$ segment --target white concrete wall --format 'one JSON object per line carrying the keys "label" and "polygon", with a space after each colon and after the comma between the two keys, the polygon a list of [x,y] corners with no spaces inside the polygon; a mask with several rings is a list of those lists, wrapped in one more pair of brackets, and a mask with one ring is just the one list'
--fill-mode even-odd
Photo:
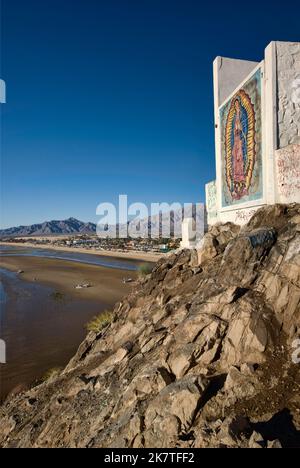
{"label": "white concrete wall", "polygon": [[224,57],[217,57],[214,62],[214,75],[215,83],[217,86],[217,91],[215,94],[216,104],[218,108],[224,103],[227,98],[231,95],[241,82],[257,67],[258,63],[250,61],[226,58]]}
{"label": "white concrete wall", "polygon": [[255,213],[262,206],[258,206],[250,208],[238,209],[232,211],[221,213],[220,212],[219,218],[219,222],[224,223],[231,222],[237,225],[241,226],[247,224]]}
{"label": "white concrete wall", "polygon": [[277,203],[282,203],[286,204],[295,202],[300,203],[300,145],[291,145],[283,149],[277,150],[275,154],[276,168],[276,199]]}
{"label": "white concrete wall", "polygon": [[214,62],[214,101],[215,123],[215,139],[216,161],[216,170],[217,180],[206,185],[206,197],[207,219],[209,225],[213,225],[219,222],[225,223],[230,222],[241,225],[246,224],[254,214],[258,207],[245,207],[222,210],[221,201],[221,180],[222,176],[221,161],[221,137],[220,114],[219,110],[223,103],[237,91],[242,83],[250,76],[259,65],[259,63],[250,61],[230,59],[221,57],[218,57]]}
{"label": "white concrete wall", "polygon": [[281,149],[292,144],[300,144],[300,43],[280,42],[276,42],[277,79],[278,101],[278,148]]}
{"label": "white concrete wall", "polygon": [[208,225],[212,225],[218,222],[218,215],[217,194],[217,186],[216,181],[213,181],[205,185],[206,199],[207,221]]}
{"label": "white concrete wall", "polygon": [[[277,42],[273,41],[266,49],[264,62],[259,63],[218,57],[214,63],[214,96],[215,118],[216,170],[216,199],[217,217],[212,197],[212,183],[206,185],[206,200],[209,225],[219,222],[231,222],[242,225],[248,222],[255,212],[261,207],[267,204],[300,202],[300,80],[300,43]],[[252,203],[222,209],[221,202],[221,134],[219,114],[219,108],[224,104],[259,65],[261,66],[263,79],[262,102],[264,195],[262,199]]]}
{"label": "white concrete wall", "polygon": [[[224,103],[224,101],[219,103],[219,89],[222,85],[221,82],[223,78],[222,72],[217,67],[218,62],[217,59],[214,63],[215,106],[215,136],[216,158],[216,167],[217,217],[213,220],[208,220],[208,224],[214,224],[217,222],[234,222],[238,224],[243,224],[249,221],[249,213],[254,214],[255,210],[265,204],[265,195],[263,195],[263,199],[243,203],[230,207],[222,208],[222,158],[221,135],[220,108]],[[227,97],[225,102],[237,93],[240,89],[252,76],[258,69],[264,72],[264,62],[259,63],[253,62],[248,63],[248,67],[244,66],[244,70],[250,69],[250,74],[243,76],[242,82],[238,82],[236,86]],[[265,133],[264,128],[264,93],[264,79],[263,77],[262,90],[262,132],[263,138]],[[266,174],[265,165],[265,148],[263,142],[262,153],[263,174]],[[233,60],[231,64],[231,71],[234,63],[237,68],[241,67],[242,61]],[[233,81],[235,84],[235,78],[240,75],[237,73]]]}
{"label": "white concrete wall", "polygon": [[194,248],[196,245],[196,223],[194,219],[192,218],[185,218],[182,223],[182,241],[180,245],[182,249],[187,249]]}
{"label": "white concrete wall", "polygon": [[265,50],[265,55],[264,66],[265,70],[264,75],[264,143],[265,163],[266,168],[264,176],[265,192],[265,200],[266,204],[275,204],[275,151],[278,146],[278,130],[277,107],[277,78],[276,43],[272,41]]}

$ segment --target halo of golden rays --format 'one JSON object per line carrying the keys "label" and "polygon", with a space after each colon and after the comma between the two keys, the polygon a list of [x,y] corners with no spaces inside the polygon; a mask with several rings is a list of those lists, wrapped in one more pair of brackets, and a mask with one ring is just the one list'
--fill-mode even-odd
{"label": "halo of golden rays", "polygon": [[254,105],[253,105],[249,96],[244,90],[240,90],[232,99],[226,122],[225,133],[225,168],[226,182],[230,192],[232,191],[233,170],[232,163],[232,146],[231,142],[232,126],[236,111],[235,108],[235,103],[237,99],[246,111],[248,119],[248,131],[246,136],[247,144],[247,162],[245,174],[246,182],[246,190],[248,191],[250,187],[254,169],[256,154],[255,129],[256,123]]}

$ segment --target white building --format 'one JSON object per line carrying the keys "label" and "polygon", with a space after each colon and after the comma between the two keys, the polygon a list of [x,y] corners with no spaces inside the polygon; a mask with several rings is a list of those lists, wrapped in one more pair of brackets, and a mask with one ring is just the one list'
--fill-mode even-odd
{"label": "white building", "polygon": [[215,143],[216,147],[216,180],[206,185],[206,200],[208,224],[231,221],[237,224],[245,224],[258,208],[268,204],[300,202],[300,43],[273,42],[266,48],[264,60],[260,63],[219,57],[214,62]]}

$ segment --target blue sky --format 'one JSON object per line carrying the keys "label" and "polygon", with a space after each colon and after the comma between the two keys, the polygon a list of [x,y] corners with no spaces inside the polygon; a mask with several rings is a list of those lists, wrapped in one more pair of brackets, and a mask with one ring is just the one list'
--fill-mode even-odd
{"label": "blue sky", "polygon": [[261,61],[265,47],[272,40],[299,41],[300,4],[293,0],[240,2],[236,0],[205,2],[186,0],[2,0],[1,77],[7,82],[7,104],[1,106],[1,228],[73,216],[85,221],[96,220],[95,207],[101,202],[116,202],[119,194],[128,194],[129,202],[196,202],[204,200],[204,184],[215,177],[212,64],[217,55]]}

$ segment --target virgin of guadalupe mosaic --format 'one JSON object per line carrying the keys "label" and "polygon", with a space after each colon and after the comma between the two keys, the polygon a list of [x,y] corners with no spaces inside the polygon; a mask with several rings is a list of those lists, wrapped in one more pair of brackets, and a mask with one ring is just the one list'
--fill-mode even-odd
{"label": "virgin of guadalupe mosaic", "polygon": [[261,70],[258,71],[234,96],[221,110],[222,166],[222,206],[226,207],[237,204],[255,200],[262,198],[262,152],[261,119]]}

